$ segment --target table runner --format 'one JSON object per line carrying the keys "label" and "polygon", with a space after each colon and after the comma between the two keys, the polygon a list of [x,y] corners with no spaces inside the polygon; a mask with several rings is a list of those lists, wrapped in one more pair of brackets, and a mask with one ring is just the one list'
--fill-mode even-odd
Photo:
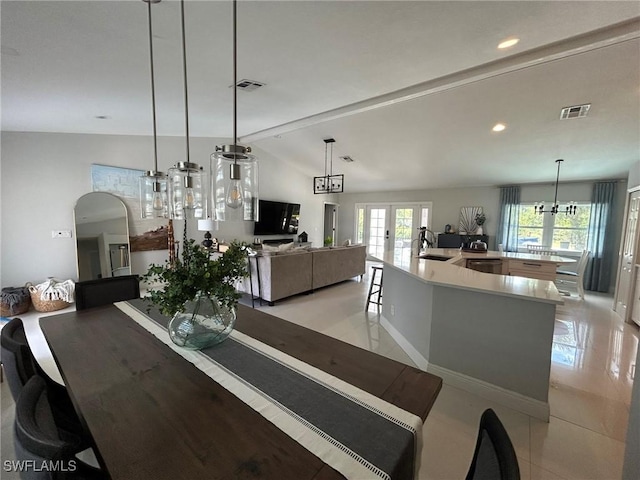
{"label": "table runner", "polygon": [[311,452],[348,478],[367,479],[407,479],[417,477],[420,457],[422,423],[420,418],[329,374],[235,330],[225,342],[199,352],[180,348],[171,341],[165,329],[169,320],[143,300],[133,300],[114,304],[144,328]]}

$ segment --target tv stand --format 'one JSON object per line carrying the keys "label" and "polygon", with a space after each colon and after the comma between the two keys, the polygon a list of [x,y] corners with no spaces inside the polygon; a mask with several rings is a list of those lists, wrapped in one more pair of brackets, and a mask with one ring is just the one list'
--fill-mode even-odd
{"label": "tv stand", "polygon": [[262,240],[263,245],[264,244],[271,245],[278,245],[282,244],[293,243],[294,242],[294,238],[282,238],[278,239],[266,239]]}

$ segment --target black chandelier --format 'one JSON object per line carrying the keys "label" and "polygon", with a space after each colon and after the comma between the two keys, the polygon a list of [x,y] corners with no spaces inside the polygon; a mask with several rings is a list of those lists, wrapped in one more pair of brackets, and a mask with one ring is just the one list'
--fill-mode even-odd
{"label": "black chandelier", "polygon": [[547,213],[551,213],[553,215],[564,212],[567,215],[572,215],[576,214],[577,210],[577,206],[575,204],[571,203],[565,207],[561,208],[557,202],[558,190],[558,186],[560,170],[560,165],[565,160],[561,159],[557,159],[555,162],[558,164],[557,171],[557,176],[555,186],[555,194],[553,203],[549,209],[545,209],[544,203],[542,202],[534,207],[535,212],[539,214]]}
{"label": "black chandelier", "polygon": [[[333,145],[336,139],[328,138],[324,139],[325,145],[325,171],[324,176],[320,176],[314,177],[314,194],[343,193],[344,181],[344,174],[333,174],[332,169]],[[329,146],[331,151],[329,164],[329,168],[327,171],[328,159],[328,152]]]}

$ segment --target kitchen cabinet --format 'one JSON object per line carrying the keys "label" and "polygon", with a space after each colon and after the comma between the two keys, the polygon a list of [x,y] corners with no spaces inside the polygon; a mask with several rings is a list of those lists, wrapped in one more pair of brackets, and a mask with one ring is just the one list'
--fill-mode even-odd
{"label": "kitchen cabinet", "polygon": [[556,264],[552,262],[538,262],[534,260],[508,259],[509,275],[525,277],[551,281],[555,281],[556,277]]}

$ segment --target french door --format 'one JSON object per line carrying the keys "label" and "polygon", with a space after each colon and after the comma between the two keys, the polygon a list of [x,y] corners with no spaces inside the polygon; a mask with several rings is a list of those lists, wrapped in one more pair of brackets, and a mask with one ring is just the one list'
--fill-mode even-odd
{"label": "french door", "polygon": [[430,227],[430,211],[431,205],[427,202],[417,204],[402,203],[392,204],[362,204],[356,205],[356,242],[366,244],[368,255],[382,260],[385,251],[394,251],[395,261],[409,262],[413,245],[418,236],[420,226]]}

